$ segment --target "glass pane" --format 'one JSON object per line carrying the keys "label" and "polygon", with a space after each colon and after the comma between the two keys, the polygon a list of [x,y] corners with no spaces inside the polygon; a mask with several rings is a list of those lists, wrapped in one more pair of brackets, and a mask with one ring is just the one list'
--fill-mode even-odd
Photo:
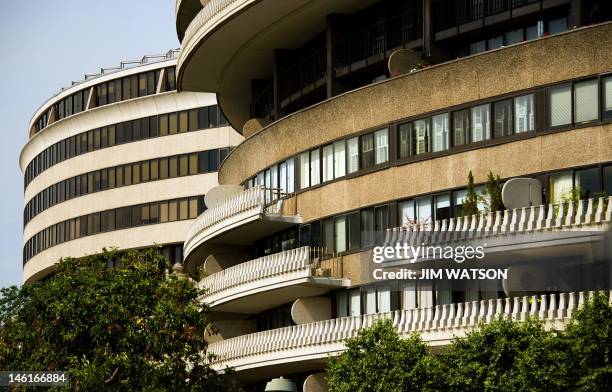
{"label": "glass pane", "polygon": [[411,123],[406,123],[408,124],[403,124],[399,125],[398,132],[398,151],[399,159],[404,159],[410,157],[410,139]]}
{"label": "glass pane", "polygon": [[412,140],[413,152],[412,150],[413,155],[423,154],[429,152],[430,125],[429,118],[424,120],[418,120],[413,123],[413,135]]}
{"label": "glass pane", "polygon": [[414,200],[409,200],[398,203],[398,220],[400,223],[400,225],[409,224],[415,223],[415,217]]}
{"label": "glass pane", "polygon": [[335,217],[335,251],[339,253],[346,251],[347,247],[347,243],[346,220],[346,216]]}
{"label": "glass pane", "polygon": [[338,178],[344,176],[346,172],[345,141],[341,140],[334,143],[334,178]]}
{"label": "glass pane", "polygon": [[549,123],[551,127],[569,124],[571,124],[572,119],[571,104],[571,84],[567,83],[562,85],[551,87],[549,90]]}
{"label": "glass pane", "polygon": [[607,166],[603,168],[603,179],[605,196],[611,196],[612,194],[612,166]]}
{"label": "glass pane", "polygon": [[181,199],[179,202],[179,220],[184,220],[189,218],[189,212],[188,199],[184,198],[186,199]]}
{"label": "glass pane", "polygon": [[449,113],[445,113],[439,115],[433,116],[432,120],[433,126],[433,152],[442,151],[448,149],[449,119]]}
{"label": "glass pane", "polygon": [[515,122],[514,126],[517,133],[535,130],[534,98],[533,94],[525,95],[525,96],[517,97],[514,100],[514,110]]}
{"label": "glass pane", "polygon": [[187,132],[189,129],[189,122],[188,113],[187,111],[183,111],[179,113],[179,132]]}
{"label": "glass pane", "polygon": [[434,215],[435,220],[440,220],[447,219],[451,217],[450,201],[450,194],[445,194],[443,195],[439,195],[435,197],[435,217]]}
{"label": "glass pane", "polygon": [[333,179],[333,168],[334,164],[333,149],[333,145],[327,145],[322,148],[323,156],[323,181],[329,181]]}
{"label": "glass pane", "polygon": [[489,104],[482,105],[471,108],[472,122],[471,126],[472,134],[472,142],[476,142],[488,139],[490,138],[489,110]]}
{"label": "glass pane", "polygon": [[286,160],[287,164],[287,192],[289,193],[293,193],[295,189],[295,175],[294,160],[293,158]]}
{"label": "glass pane", "polygon": [[469,143],[469,131],[470,121],[469,108],[464,110],[458,111],[453,113],[453,117],[454,143],[455,146],[463,145]]}
{"label": "glass pane", "polygon": [[360,137],[361,144],[361,168],[364,169],[368,168],[374,165],[374,134],[368,134]]}
{"label": "glass pane", "polygon": [[309,164],[310,160],[309,156],[309,152],[305,152],[300,155],[300,185],[302,190],[310,186],[309,175],[310,171]]}
{"label": "glass pane", "polygon": [[431,223],[432,219],[431,197],[427,196],[428,197],[423,197],[415,199],[417,216],[417,223]]}
{"label": "glass pane", "polygon": [[359,156],[358,137],[349,139],[347,142],[348,146],[348,173],[356,172],[359,168]]}
{"label": "glass pane", "polygon": [[575,83],[574,88],[574,117],[576,123],[586,122],[598,119],[599,102],[598,99],[598,83],[596,79]]}
{"label": "glass pane", "polygon": [[519,30],[510,31],[505,33],[505,45],[510,45],[522,42],[523,40],[523,29],[517,29]]}
{"label": "glass pane", "polygon": [[361,211],[361,242],[363,247],[372,246],[374,243],[374,209],[370,208]]}
{"label": "glass pane", "polygon": [[496,138],[506,136],[511,134],[512,128],[512,100],[505,100],[505,101],[494,102],[494,137]]}
{"label": "glass pane", "polygon": [[320,183],[320,165],[319,150],[315,149],[310,151],[310,179],[311,187]]}
{"label": "glass pane", "polygon": [[179,175],[181,176],[185,176],[189,174],[189,164],[188,155],[181,155],[179,159]]}
{"label": "glass pane", "polygon": [[176,134],[178,130],[178,122],[177,124],[178,118],[177,113],[170,113],[168,117],[169,124],[168,125],[168,133],[171,134]]}
{"label": "glass pane", "polygon": [[603,106],[603,119],[612,119],[612,75],[603,79],[603,101],[604,99]]}
{"label": "glass pane", "polygon": [[380,164],[388,161],[388,148],[389,144],[388,139],[388,129],[384,129],[375,132],[374,137],[375,135],[375,146],[376,150],[375,159],[375,164]]}
{"label": "glass pane", "polygon": [[565,171],[563,172],[554,174],[550,176],[550,202],[555,203],[560,202],[564,198],[570,197],[573,188],[572,171]]}
{"label": "glass pane", "polygon": [[576,187],[580,192],[580,197],[585,199],[597,197],[600,195],[600,191],[599,168],[591,168],[589,169],[577,170],[575,175]]}

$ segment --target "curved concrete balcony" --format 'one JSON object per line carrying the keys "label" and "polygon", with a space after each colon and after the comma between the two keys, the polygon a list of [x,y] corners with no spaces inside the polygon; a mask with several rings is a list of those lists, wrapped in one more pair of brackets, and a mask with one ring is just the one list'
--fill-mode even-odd
{"label": "curved concrete balcony", "polygon": [[216,356],[212,364],[213,368],[220,370],[228,366],[234,368],[242,379],[248,379],[259,373],[273,374],[277,371],[299,371],[313,368],[315,363],[323,366],[329,355],[337,355],[345,349],[345,340],[357,336],[360,330],[371,326],[378,319],[390,319],[398,333],[404,337],[416,332],[431,346],[436,347],[448,345],[454,337],[462,337],[475,328],[482,322],[488,323],[499,317],[507,319],[521,321],[531,317],[539,318],[548,326],[562,328],[569,319],[576,308],[582,305],[593,292],[568,292],[570,293],[548,294],[440,305],[429,308],[421,308],[384,313],[345,317],[249,334],[210,344],[208,350]]}
{"label": "curved concrete balcony", "polygon": [[422,244],[435,245],[452,243],[453,245],[472,242],[487,243],[488,253],[498,253],[508,255],[508,251],[521,251],[524,255],[528,249],[540,257],[557,257],[562,254],[569,256],[568,251],[575,251],[578,255],[585,249],[577,246],[581,244],[589,248],[594,241],[601,241],[604,232],[609,229],[612,216],[612,197],[600,197],[568,202],[519,208],[431,222],[409,224],[396,228],[388,229],[382,246],[411,245],[416,246]]}
{"label": "curved concrete balcony", "polygon": [[179,61],[177,67],[177,85],[179,91],[203,91],[219,93],[218,100],[226,117],[235,129],[242,130],[242,126],[250,117],[250,104],[249,95],[244,92],[250,90],[250,84],[252,79],[266,79],[272,77],[274,58],[274,49],[298,47],[302,45],[305,37],[310,37],[324,30],[327,14],[351,14],[372,4],[377,0],[336,0],[332,1],[318,0],[210,0],[193,18],[186,29],[183,37]]}
{"label": "curved concrete balcony", "polygon": [[219,246],[244,246],[252,244],[258,239],[268,236],[291,226],[301,223],[301,217],[297,215],[282,215],[282,208],[284,200],[280,198],[276,200],[271,196],[275,190],[268,189],[261,186],[256,186],[229,197],[218,205],[203,212],[194,222],[188,232],[184,245],[184,263],[187,271],[193,274],[198,260],[203,263],[205,257]]}
{"label": "curved concrete balcony", "polygon": [[256,313],[301,298],[320,295],[332,289],[350,285],[350,280],[342,278],[342,256],[321,261],[318,250],[307,246],[266,256],[230,267],[222,271],[206,277],[200,282],[200,286],[208,290],[202,300],[208,304],[214,311],[244,313]]}

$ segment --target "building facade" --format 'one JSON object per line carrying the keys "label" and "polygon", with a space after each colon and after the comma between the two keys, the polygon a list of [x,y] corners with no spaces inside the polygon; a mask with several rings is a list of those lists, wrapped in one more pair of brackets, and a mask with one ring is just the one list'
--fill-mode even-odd
{"label": "building facade", "polygon": [[[607,287],[606,277],[590,286],[523,287],[522,274],[545,275],[540,266],[580,259],[582,239],[608,231],[612,207],[612,57],[608,49],[612,43],[612,11],[609,2],[585,0],[409,0],[405,1],[303,0],[176,0],[176,27],[181,46],[177,67],[177,90],[215,92],[220,106],[231,125],[246,137],[228,156],[219,170],[219,184],[206,200],[208,209],[192,223],[184,243],[184,267],[194,278],[202,266],[208,275],[199,283],[209,291],[203,300],[210,305],[219,333],[210,337],[215,368],[233,367],[247,388],[261,392],[269,379],[281,376],[294,380],[300,390],[324,390],[321,374],[328,356],[342,352],[344,340],[379,318],[391,318],[399,333],[417,332],[434,347],[444,346],[478,324],[501,314],[519,320],[534,314],[552,325],[562,326],[588,294],[584,290]],[[434,279],[374,281],[372,257],[374,246],[425,242],[436,244],[472,244],[486,241],[497,258],[487,261],[491,267],[515,250],[510,272],[518,278],[457,283]],[[478,199],[479,214],[465,215],[468,172],[473,172],[477,192],[482,191],[490,171],[504,181],[517,177],[536,181],[538,203],[490,211],[486,197]],[[571,280],[572,266],[557,274]],[[389,266],[406,266],[406,260],[390,260]],[[530,265],[518,264],[519,259],[537,262]],[[553,233],[563,239],[538,236]]]}
{"label": "building facade", "polygon": [[143,57],[140,61],[123,62],[119,67],[102,69],[99,74],[90,75],[66,88],[43,104],[35,113],[29,126],[29,139],[21,152],[20,165],[24,175],[24,214],[23,281],[27,283],[46,278],[61,257],[78,257],[99,252],[105,247],[128,249],[160,245],[163,253],[173,262],[182,261],[182,243],[191,222],[204,211],[203,195],[217,184],[217,171],[220,163],[242,139],[229,125],[216,104],[214,95],[196,92],[176,93],[175,72],[178,50],[173,50],[163,55]]}

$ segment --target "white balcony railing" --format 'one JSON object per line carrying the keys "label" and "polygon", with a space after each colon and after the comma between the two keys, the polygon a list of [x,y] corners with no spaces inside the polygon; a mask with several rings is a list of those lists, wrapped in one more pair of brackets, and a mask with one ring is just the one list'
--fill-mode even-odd
{"label": "white balcony railing", "polygon": [[413,244],[446,242],[493,236],[506,233],[524,233],[540,231],[571,230],[600,230],[610,224],[612,213],[612,196],[565,203],[557,203],[545,205],[526,207],[483,214],[435,221],[431,223],[417,223],[387,230],[384,245],[400,243],[409,243]]}
{"label": "white balcony railing", "polygon": [[228,198],[218,205],[205,211],[199,215],[189,228],[184,246],[184,255],[189,254],[198,241],[209,236],[222,229],[239,223],[245,219],[252,218],[264,213],[273,214],[279,214],[282,204],[282,199],[278,199],[274,203],[270,204],[271,196],[274,192],[261,186],[257,186],[241,192]]}
{"label": "white balcony railing", "polygon": [[335,265],[342,262],[341,256],[326,260],[322,263],[317,249],[306,246],[262,257],[230,267],[222,271],[206,277],[200,282],[200,286],[208,290],[202,300],[211,306],[243,296],[249,295],[257,291],[264,291],[269,288],[281,286],[313,277],[341,278],[342,268]]}
{"label": "white balcony railing", "polygon": [[228,366],[233,367],[238,371],[274,363],[284,363],[308,359],[322,358],[344,350],[344,342],[349,338],[355,337],[359,331],[370,326],[378,319],[390,319],[399,334],[406,336],[414,332],[420,333],[423,340],[433,346],[447,345],[455,336],[463,336],[482,322],[488,323],[499,317],[519,321],[525,320],[529,317],[535,317],[552,326],[561,327],[570,319],[575,309],[583,304],[593,293],[589,292],[568,292],[570,293],[548,294],[440,305],[434,307],[405,310],[398,310],[393,312],[346,317],[276,329],[244,335],[210,344],[208,351],[216,355],[212,365],[216,369],[222,369]]}

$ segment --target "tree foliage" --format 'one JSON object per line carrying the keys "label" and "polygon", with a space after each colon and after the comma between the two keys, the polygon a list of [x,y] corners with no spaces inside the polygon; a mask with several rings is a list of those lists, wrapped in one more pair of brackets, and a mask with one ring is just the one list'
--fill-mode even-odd
{"label": "tree foliage", "polygon": [[206,315],[207,307],[197,300],[203,293],[189,280],[166,273],[170,267],[167,260],[154,249],[120,252],[113,250],[79,259],[65,258],[59,263],[53,276],[40,282],[17,287],[4,288],[0,292],[0,369],[42,371],[68,371],[71,378],[70,389],[86,391],[95,390],[209,390],[213,391],[235,390],[236,386],[231,370],[221,375],[210,369],[204,332],[208,322]]}
{"label": "tree foliage", "polygon": [[607,295],[598,294],[577,311],[564,330],[545,328],[541,322],[535,319],[519,322],[501,318],[488,324],[483,324],[463,338],[456,338],[441,354],[432,355],[417,335],[411,335],[408,339],[402,340],[389,322],[374,324],[371,328],[361,331],[357,337],[348,341],[346,351],[336,358],[330,358],[327,371],[328,383],[331,391],[517,391],[573,391],[588,392],[612,390],[612,308],[609,304]]}
{"label": "tree foliage", "polygon": [[499,211],[504,209],[502,198],[502,185],[501,180],[499,175],[495,176],[490,170],[487,176],[487,181],[485,185],[485,190],[487,197],[481,196],[481,197],[485,203],[487,212],[494,212]]}
{"label": "tree foliage", "polygon": [[468,216],[475,215],[479,213],[478,208],[478,203],[479,197],[476,191],[474,183],[474,178],[471,170],[470,169],[468,176],[467,192],[462,204],[462,210],[461,212],[462,216]]}

